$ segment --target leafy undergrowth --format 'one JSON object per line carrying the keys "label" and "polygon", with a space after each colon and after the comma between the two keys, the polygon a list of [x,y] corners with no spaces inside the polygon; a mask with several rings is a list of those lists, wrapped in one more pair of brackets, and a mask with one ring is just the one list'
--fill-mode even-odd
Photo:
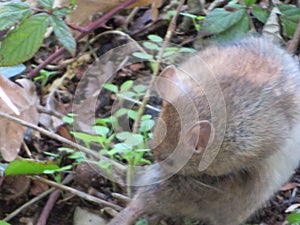
{"label": "leafy undergrowth", "polygon": [[[36,90],[29,84],[16,85],[7,79],[0,84],[12,102],[8,101],[0,107],[1,112],[21,114],[19,118],[25,121],[26,130],[13,120],[0,121],[3,130],[12,129],[0,137],[2,145],[0,167],[4,175],[0,177],[0,218],[9,221],[11,225],[34,224],[65,225],[78,223],[88,215],[87,208],[92,215],[102,215],[93,219],[97,225],[103,224],[125,205],[132,190],[123,184],[133,182],[134,166],[150,165],[154,160],[149,144],[162,101],[153,91],[148,93],[150,97],[141,116],[139,109],[153,74],[166,64],[179,64],[198,47],[212,42],[230,40],[246,33],[253,29],[280,41],[291,39],[296,30],[300,15],[299,9],[292,4],[279,4],[267,6],[262,1],[246,0],[242,3],[235,1],[225,2],[220,5],[216,2],[206,2],[202,11],[198,5],[193,8],[194,1],[190,0],[186,3],[190,10],[183,9],[177,20],[176,32],[173,31],[172,44],[164,47],[165,35],[171,20],[176,13],[177,1],[164,2],[158,1],[150,7],[148,1],[138,1],[139,9],[130,21],[126,21],[130,11],[128,9],[107,21],[106,25],[96,29],[85,29],[83,33],[89,31],[85,41],[78,42],[84,35],[74,38],[79,30],[71,32],[63,20],[72,7],[52,8],[53,1],[42,0],[42,11],[19,2],[0,9],[0,14],[3,18],[0,23],[1,36],[0,59],[1,73],[12,80],[25,76],[33,81]],[[300,184],[300,169],[289,182],[271,199],[265,208],[259,211],[248,223],[255,224],[280,225],[287,224],[286,217],[290,214],[289,221],[295,224],[299,223],[299,216],[290,212],[296,212],[299,207],[300,195],[298,188]],[[59,45],[69,50],[52,61],[47,60],[58,52]],[[72,14],[68,23],[76,22],[81,26],[86,17],[79,21],[76,14]],[[174,225],[173,218],[167,218],[161,224]],[[11,213],[25,204],[30,205],[17,212]],[[184,225],[200,223],[186,220]],[[17,53],[13,50],[16,43],[20,49]],[[20,112],[14,108],[14,104],[21,108]],[[278,11],[282,14],[279,21],[277,15]],[[54,191],[53,186],[64,191]],[[141,220],[137,224],[148,224]],[[129,169],[125,172],[123,164]],[[55,30],[51,34],[49,27]],[[47,28],[50,34],[45,35]],[[22,39],[24,35],[29,39]],[[0,221],[0,225],[7,223]]]}

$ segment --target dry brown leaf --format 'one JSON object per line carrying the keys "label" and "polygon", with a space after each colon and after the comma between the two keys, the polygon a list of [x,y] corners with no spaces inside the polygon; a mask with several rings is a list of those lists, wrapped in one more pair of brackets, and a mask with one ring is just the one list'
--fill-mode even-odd
{"label": "dry brown leaf", "polygon": [[[22,86],[22,87],[14,83],[5,77],[0,75],[0,86],[20,112],[22,114],[17,117],[33,124],[37,124],[38,120],[38,115],[37,108],[38,98],[35,92],[35,88],[34,84],[30,81],[26,79],[22,79],[17,82]],[[3,158],[7,161],[11,161],[15,159],[18,155],[19,151],[23,138],[26,129],[27,128],[23,126],[14,122],[12,122],[4,118],[0,118],[0,127],[1,125],[0,134],[0,152]],[[0,111],[9,114],[15,115],[10,108],[6,105],[2,99],[0,99]]]}
{"label": "dry brown leaf", "polygon": [[[123,0],[77,0],[76,5],[77,3],[77,6],[75,10],[67,17],[67,21],[72,24],[79,25],[86,25],[89,20],[90,20],[92,16],[98,12],[106,12],[111,10],[125,1]],[[152,4],[154,5],[153,10],[157,10],[160,1],[162,0],[136,0],[138,1],[126,8],[129,8],[145,6],[157,1],[158,3],[156,4]],[[69,0],[56,0],[56,5],[61,7],[62,6],[69,4]]]}

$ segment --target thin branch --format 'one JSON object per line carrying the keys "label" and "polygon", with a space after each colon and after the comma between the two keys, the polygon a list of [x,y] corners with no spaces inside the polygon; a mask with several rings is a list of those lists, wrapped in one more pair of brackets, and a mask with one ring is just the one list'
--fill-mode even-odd
{"label": "thin branch", "polygon": [[[138,112],[137,117],[133,125],[133,133],[138,133],[139,128],[141,119],[146,107],[151,93],[152,87],[153,87],[159,72],[160,67],[163,54],[168,44],[169,43],[174,32],[176,27],[176,21],[182,7],[185,1],[181,0],[172,19],[170,23],[164,39],[164,41],[158,55],[155,65],[152,77],[149,85],[144,97],[141,105]],[[130,186],[132,182],[134,172],[134,168],[129,162],[129,165],[127,175],[127,193],[130,197],[131,195],[131,186]]]}
{"label": "thin branch", "polygon": [[[4,221],[8,221],[15,217],[16,216],[22,211],[30,206],[36,202],[40,200],[57,189],[53,188],[51,188],[49,189],[27,202],[23,205],[15,210],[3,219]],[[70,179],[70,176],[67,176],[63,181],[62,183],[64,184],[68,184],[72,179]]]}
{"label": "thin branch", "polygon": [[185,1],[181,0],[172,19],[170,23],[161,48],[158,55],[151,80],[148,88],[140,108],[139,109],[137,117],[133,126],[133,133],[137,133],[141,119],[142,116],[144,112],[150,96],[151,90],[153,86],[158,75],[161,62],[164,51],[171,39],[173,33],[174,33],[176,26],[176,21],[182,7]]}
{"label": "thin branch", "polygon": [[122,207],[121,207],[117,205],[95,197],[80,191],[70,187],[52,181],[38,176],[32,176],[31,179],[37,180],[52,186],[59,189],[67,191],[73,194],[89,201],[91,201],[101,205],[111,207],[117,210],[122,210]]}
{"label": "thin branch", "polygon": [[124,166],[121,164],[107,158],[103,156],[100,156],[97,152],[73,142],[63,137],[56,134],[52,133],[47,130],[37,126],[24,120],[18,118],[10,115],[6,113],[0,112],[0,116],[9,120],[38,131],[43,134],[51,138],[59,141],[63,143],[72,146],[76,151],[76,149],[81,151],[89,155],[90,155],[99,160],[105,160],[110,162],[114,167],[120,171],[124,171],[126,170],[126,166]]}

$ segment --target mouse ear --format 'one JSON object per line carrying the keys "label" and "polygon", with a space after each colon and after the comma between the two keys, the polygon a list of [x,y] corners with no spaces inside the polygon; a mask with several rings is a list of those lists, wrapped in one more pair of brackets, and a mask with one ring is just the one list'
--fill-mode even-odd
{"label": "mouse ear", "polygon": [[178,70],[172,65],[170,65],[163,70],[158,77],[156,81],[156,86],[157,90],[163,99],[169,100],[170,101],[175,99],[184,92],[185,89],[183,84],[180,80],[178,74]]}
{"label": "mouse ear", "polygon": [[203,121],[199,121],[190,128],[186,134],[185,139],[186,142],[190,147],[195,148],[195,153],[198,154],[202,153],[204,151],[208,144],[210,139],[213,135],[213,129],[212,125],[209,121],[205,120],[201,120]]}

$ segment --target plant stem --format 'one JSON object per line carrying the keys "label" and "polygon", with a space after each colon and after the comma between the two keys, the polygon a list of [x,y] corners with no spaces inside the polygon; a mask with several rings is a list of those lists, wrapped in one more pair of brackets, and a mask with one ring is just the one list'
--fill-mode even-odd
{"label": "plant stem", "polygon": [[[133,128],[133,133],[138,133],[139,129],[140,122],[143,115],[149,99],[152,88],[155,82],[158,75],[161,62],[163,54],[167,46],[171,39],[173,33],[174,33],[176,26],[176,21],[182,7],[185,1],[181,0],[176,10],[176,12],[172,18],[165,36],[164,41],[160,50],[156,61],[155,62],[154,70],[151,79],[149,86],[146,92],[141,105],[138,112],[136,120],[134,121]],[[127,193],[130,197],[131,195],[131,189],[132,179],[134,172],[134,159],[133,162],[128,164],[127,179]]]}

